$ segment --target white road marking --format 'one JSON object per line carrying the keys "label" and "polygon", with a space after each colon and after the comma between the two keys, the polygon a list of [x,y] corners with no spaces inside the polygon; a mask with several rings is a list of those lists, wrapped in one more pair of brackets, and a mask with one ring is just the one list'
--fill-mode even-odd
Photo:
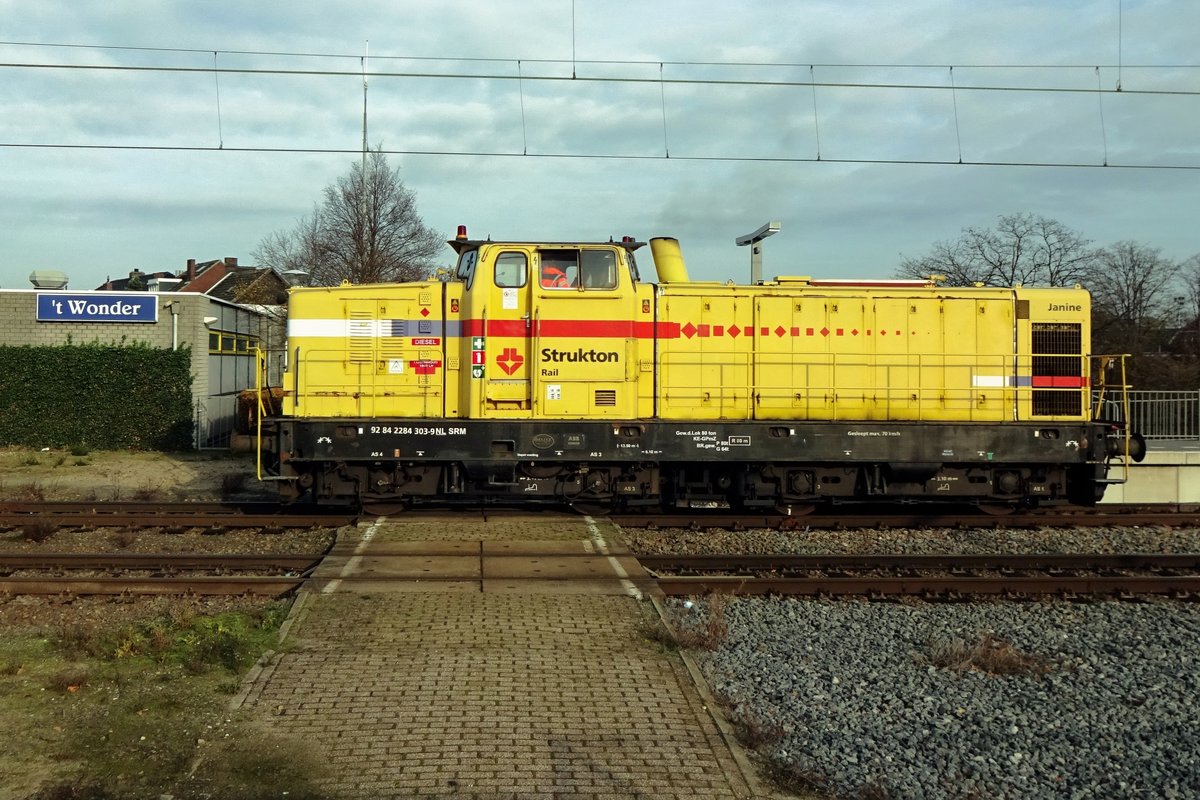
{"label": "white road marking", "polygon": [[613,570],[619,578],[622,586],[627,593],[639,600],[643,599],[643,595],[633,582],[629,578],[628,573],[624,570],[617,559],[609,553],[607,544],[604,539],[595,520],[589,516],[584,517],[592,541],[600,553],[606,556]]}
{"label": "white road marking", "polygon": [[336,591],[343,579],[356,572],[361,564],[363,559],[362,554],[382,524],[388,518],[380,516],[364,533],[360,542],[356,547],[353,556],[348,560],[339,573],[339,577],[329,582],[322,590],[322,594],[329,594]]}

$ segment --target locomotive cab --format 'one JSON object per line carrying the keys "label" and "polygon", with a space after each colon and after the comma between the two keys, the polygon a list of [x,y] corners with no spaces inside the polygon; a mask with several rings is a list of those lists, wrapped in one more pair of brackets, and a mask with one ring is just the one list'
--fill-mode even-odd
{"label": "locomotive cab", "polygon": [[454,240],[459,257],[455,275],[461,283],[462,346],[472,366],[459,377],[458,393],[462,400],[462,415],[477,419],[538,419],[633,418],[639,416],[638,363],[654,356],[636,330],[653,322],[652,287],[640,283],[632,253],[639,243],[577,244],[515,244]]}

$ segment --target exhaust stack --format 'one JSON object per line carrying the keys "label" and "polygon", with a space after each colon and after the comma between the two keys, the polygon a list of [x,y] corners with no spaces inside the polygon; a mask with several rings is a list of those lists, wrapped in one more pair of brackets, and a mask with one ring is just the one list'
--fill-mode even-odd
{"label": "exhaust stack", "polygon": [[659,283],[675,283],[688,282],[689,278],[678,240],[671,237],[653,237],[649,241]]}

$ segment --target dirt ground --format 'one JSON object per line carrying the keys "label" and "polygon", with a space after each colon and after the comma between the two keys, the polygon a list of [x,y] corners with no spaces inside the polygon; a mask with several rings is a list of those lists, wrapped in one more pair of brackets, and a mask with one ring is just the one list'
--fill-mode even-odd
{"label": "dirt ground", "polygon": [[0,500],[111,501],[116,500],[210,501],[224,499],[272,499],[271,486],[257,481],[255,461],[253,455],[234,455],[224,451],[167,454],[154,452],[97,451],[78,454],[69,451],[0,448]]}

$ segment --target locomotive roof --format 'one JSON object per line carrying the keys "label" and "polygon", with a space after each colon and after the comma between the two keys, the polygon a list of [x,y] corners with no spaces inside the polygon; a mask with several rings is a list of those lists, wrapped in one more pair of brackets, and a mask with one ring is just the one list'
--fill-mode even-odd
{"label": "locomotive roof", "polygon": [[464,239],[450,239],[447,243],[458,253],[485,245],[512,245],[542,247],[569,247],[617,245],[631,252],[644,246],[645,242],[635,241],[630,237],[626,237],[620,241],[611,238],[607,241],[565,241],[561,242],[526,240],[493,240],[489,238],[484,240]]}

